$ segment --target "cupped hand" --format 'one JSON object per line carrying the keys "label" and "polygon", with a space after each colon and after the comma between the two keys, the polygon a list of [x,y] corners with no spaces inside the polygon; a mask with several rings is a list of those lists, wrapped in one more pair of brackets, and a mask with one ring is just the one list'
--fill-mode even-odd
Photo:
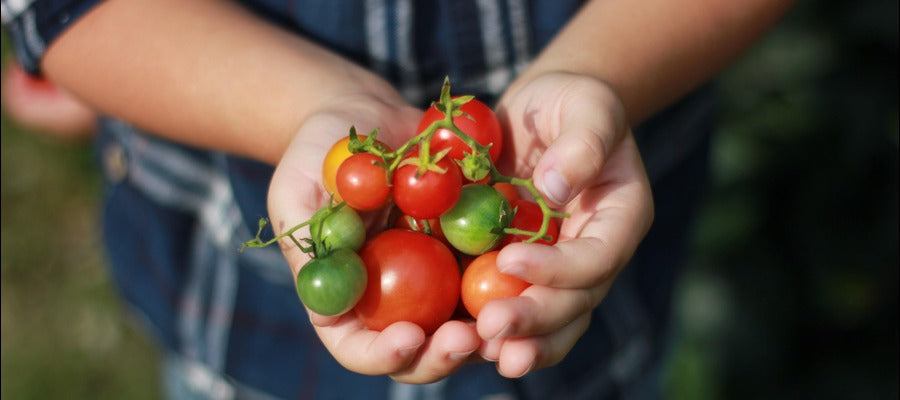
{"label": "cupped hand", "polygon": [[500,252],[497,262],[500,271],[518,276],[534,284],[517,297],[487,303],[478,316],[477,331],[486,342],[479,351],[483,358],[496,361],[499,372],[506,377],[517,377],[535,369],[553,365],[561,361],[588,327],[592,311],[607,294],[617,274],[630,258],[649,229],[653,218],[653,207],[650,186],[635,140],[627,124],[623,106],[609,85],[593,78],[565,73],[548,73],[512,86],[498,103],[498,113],[508,135],[509,146],[500,161],[501,171],[524,177],[531,176],[538,190],[553,204],[571,215],[562,222],[559,242],[554,246],[518,243],[509,245]]}
{"label": "cupped hand", "polygon": [[[395,149],[413,136],[422,111],[409,106],[396,95],[381,95],[362,94],[342,96],[332,99],[303,123],[278,164],[272,179],[268,196],[268,208],[274,231],[278,234],[310,218],[316,210],[330,201],[321,181],[322,160],[333,143],[347,135],[351,126],[355,126],[359,134],[366,134],[379,127],[378,139]],[[456,321],[447,322],[428,338],[421,328],[410,322],[398,322],[379,332],[368,329],[352,310],[338,317],[326,317],[307,310],[315,330],[324,345],[336,360],[349,370],[368,375],[389,375],[396,380],[411,383],[424,383],[436,381],[454,372],[481,343],[473,324]],[[295,276],[303,265],[309,260],[309,256],[298,249],[290,239],[282,239],[279,244]],[[367,215],[371,228],[378,229],[379,218],[375,215]],[[308,237],[308,231],[300,231],[300,237]]]}

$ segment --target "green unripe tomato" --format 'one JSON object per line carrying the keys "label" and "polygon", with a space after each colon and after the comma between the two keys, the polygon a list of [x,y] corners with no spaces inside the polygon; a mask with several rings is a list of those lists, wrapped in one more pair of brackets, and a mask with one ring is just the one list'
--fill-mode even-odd
{"label": "green unripe tomato", "polygon": [[[327,217],[320,223],[312,223],[310,226],[310,234],[314,238],[321,234],[322,241],[326,249],[332,250],[341,249],[359,250],[362,246],[365,240],[365,225],[361,218],[355,210],[348,206],[344,205]],[[315,220],[328,211],[328,207],[324,207],[316,212],[311,220]]]}
{"label": "green unripe tomato", "polygon": [[367,274],[364,262],[355,252],[349,249],[338,249],[325,256],[312,259],[301,268],[297,276],[297,292],[303,304],[316,313],[329,316],[339,315],[354,307],[363,294],[367,284]]}
{"label": "green unripe tomato", "polygon": [[440,217],[440,224],[446,238],[457,250],[470,255],[480,255],[492,250],[497,247],[505,236],[503,230],[509,226],[512,214],[511,206],[504,196],[490,186],[481,184],[465,185],[455,206]]}

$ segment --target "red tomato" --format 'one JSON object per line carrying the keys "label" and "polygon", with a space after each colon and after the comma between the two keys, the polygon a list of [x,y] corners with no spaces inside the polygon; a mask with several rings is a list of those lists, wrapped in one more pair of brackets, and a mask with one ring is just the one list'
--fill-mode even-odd
{"label": "red tomato", "polygon": [[[354,153],[349,152],[348,145],[350,140],[349,136],[337,141],[328,151],[323,161],[322,174],[322,178],[323,184],[327,192],[334,195],[335,202],[339,202],[343,200],[337,190],[336,179],[337,170],[342,163]],[[376,139],[375,144],[390,152],[390,150],[386,145]],[[363,141],[368,137],[365,135],[358,135],[359,141]]]}
{"label": "red tomato", "polygon": [[494,189],[501,193],[508,201],[511,204],[515,203],[520,197],[516,188],[513,184],[505,182],[498,182],[493,184]]}
{"label": "red tomato", "polygon": [[497,268],[496,261],[499,251],[492,251],[478,257],[468,265],[463,274],[461,285],[461,299],[467,311],[473,316],[477,318],[478,314],[485,304],[493,300],[517,296],[531,284],[517,277],[501,273]]}
{"label": "red tomato", "polygon": [[367,211],[376,209],[385,203],[390,193],[390,188],[387,183],[386,172],[384,168],[377,164],[382,161],[379,157],[369,153],[357,153],[346,159],[337,170],[336,181],[337,190],[346,203],[356,210]]}
{"label": "red tomato", "polygon": [[462,184],[462,176],[457,165],[446,156],[436,163],[436,165],[447,170],[443,173],[428,171],[417,177],[418,166],[410,164],[402,166],[394,172],[393,181],[393,193],[395,204],[404,213],[417,219],[430,219],[437,218],[452,207],[460,196]]}
{"label": "red tomato", "polygon": [[365,244],[360,254],[366,266],[368,279],[367,288],[355,308],[357,314],[369,329],[381,330],[397,321],[410,321],[420,326],[428,336],[450,319],[457,305],[460,291],[460,275],[455,258],[449,249],[436,239],[424,234],[400,229],[392,229],[383,232]]}
{"label": "red tomato", "polygon": [[[496,162],[501,152],[503,144],[501,124],[492,109],[482,102],[473,98],[459,109],[468,114],[471,118],[464,115],[452,118],[455,125],[477,142],[483,145],[493,143],[489,150],[489,155],[492,161]],[[439,129],[433,135],[431,141],[431,149],[435,153],[446,148],[451,148],[448,156],[455,160],[461,160],[465,153],[472,153],[471,148],[455,135],[451,130]],[[424,114],[418,125],[417,132],[422,132],[435,121],[444,119],[444,114],[432,105]]]}
{"label": "red tomato", "polygon": [[[543,213],[538,204],[532,201],[523,199],[519,199],[512,203],[513,208],[518,208],[509,227],[534,232],[540,229],[543,217]],[[551,245],[555,244],[558,240],[558,227],[556,222],[552,217],[549,221],[548,229],[546,234],[551,236],[552,240],[548,241],[543,239],[540,239],[533,243],[539,243]],[[501,246],[517,242],[522,242],[528,239],[528,235],[507,235],[504,240]]]}

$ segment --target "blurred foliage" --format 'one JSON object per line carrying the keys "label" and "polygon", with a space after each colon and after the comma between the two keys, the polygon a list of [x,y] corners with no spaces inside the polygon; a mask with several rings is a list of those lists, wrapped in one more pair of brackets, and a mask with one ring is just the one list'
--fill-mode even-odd
{"label": "blurred foliage", "polygon": [[898,24],[897,1],[802,2],[770,34],[720,77],[723,111],[713,147],[712,183],[693,241],[689,272],[682,281],[677,300],[678,339],[668,371],[666,386],[671,399],[898,399]]}
{"label": "blurred foliage", "polygon": [[[676,342],[665,374],[668,399],[898,399],[898,106],[898,2],[879,0],[864,2],[803,2],[753,49],[719,77],[723,103],[719,131],[713,140],[713,179],[692,242],[691,259],[676,296]],[[158,398],[158,367],[151,343],[135,329],[106,276],[99,240],[99,181],[89,145],[52,142],[15,124],[2,116],[2,328],[2,398]],[[10,57],[8,42],[3,36],[3,59]]]}
{"label": "blurred foliage", "polygon": [[[158,370],[152,345],[127,317],[109,280],[101,250],[99,217],[100,181],[89,144],[55,141],[17,125],[3,114],[0,153],[2,157],[2,196],[0,241],[0,294],[2,315],[0,319],[2,359],[0,394],[4,399],[44,399],[77,398],[104,399],[158,399]],[[11,57],[7,39],[4,32],[2,56],[4,63]]]}

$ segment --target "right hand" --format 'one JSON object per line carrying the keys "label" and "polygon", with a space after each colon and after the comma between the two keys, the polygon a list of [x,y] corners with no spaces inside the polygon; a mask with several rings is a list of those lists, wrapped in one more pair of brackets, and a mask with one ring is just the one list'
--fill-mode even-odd
{"label": "right hand", "polygon": [[[377,139],[396,149],[413,136],[422,111],[408,105],[395,92],[388,96],[365,94],[340,96],[331,100],[303,122],[277,165],[268,194],[268,208],[274,231],[278,234],[311,217],[314,212],[329,201],[321,180],[322,163],[326,153],[333,143],[347,135],[350,127],[354,125],[360,134],[366,134],[375,128],[380,128]],[[461,366],[482,343],[473,324],[457,321],[447,322],[428,338],[420,327],[410,322],[397,322],[380,331],[369,330],[352,310],[340,316],[330,317],[319,315],[307,309],[311,321],[321,341],[337,361],[350,371],[370,375],[389,375],[397,381],[409,383],[428,383],[444,378]],[[288,239],[282,239],[279,244],[295,276],[309,258]],[[370,220],[378,220],[369,214]]]}

